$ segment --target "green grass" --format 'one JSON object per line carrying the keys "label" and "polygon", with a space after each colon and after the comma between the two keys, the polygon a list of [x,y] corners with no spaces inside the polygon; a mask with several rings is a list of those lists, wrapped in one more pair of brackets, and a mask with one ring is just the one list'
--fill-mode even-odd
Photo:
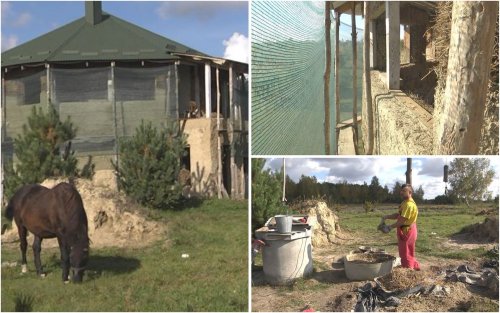
{"label": "green grass", "polygon": [[[421,255],[453,259],[466,259],[486,256],[487,251],[482,248],[467,250],[443,249],[442,243],[447,240],[453,235],[459,233],[462,228],[468,225],[484,221],[485,216],[475,216],[476,210],[463,207],[462,206],[441,208],[429,206],[423,206],[420,210],[417,222],[418,228],[418,237],[416,245],[416,253]],[[360,236],[364,236],[368,238],[376,237],[377,246],[393,248],[397,250],[397,242],[394,234],[384,235],[375,230],[380,221],[381,217],[397,211],[395,209],[379,209],[374,212],[366,213],[360,209],[354,210],[342,210],[338,212],[341,227],[354,231]],[[395,221],[389,221],[390,224]]]}
{"label": "green grass", "polygon": [[[35,276],[31,249],[28,250],[28,263],[29,273],[20,275],[20,266],[13,268],[2,268],[2,282],[1,299],[3,311],[12,311],[20,305],[34,311],[248,311],[248,251],[247,220],[248,212],[246,203],[226,200],[212,200],[204,202],[201,206],[176,212],[163,212],[158,215],[160,220],[168,223],[168,234],[161,240],[149,247],[137,249],[128,248],[114,248],[92,249],[89,267],[83,283],[64,285],[61,280],[58,249],[46,249],[42,251],[42,263],[49,275],[43,279]],[[20,262],[20,250],[2,246],[2,262]],[[189,258],[180,258],[183,253],[189,254]]]}

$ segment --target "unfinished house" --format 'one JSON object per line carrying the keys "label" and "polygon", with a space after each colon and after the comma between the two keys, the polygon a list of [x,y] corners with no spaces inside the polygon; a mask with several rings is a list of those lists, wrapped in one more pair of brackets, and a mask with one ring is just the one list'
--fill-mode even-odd
{"label": "unfinished house", "polygon": [[85,16],[57,29],[2,53],[2,153],[4,158],[14,158],[13,139],[21,133],[33,106],[41,107],[53,104],[64,120],[68,115],[77,129],[77,136],[73,143],[73,148],[80,157],[93,156],[97,169],[112,169],[110,159],[114,158],[118,138],[133,135],[141,121],[151,121],[157,128],[175,121],[187,136],[187,157],[183,159],[184,166],[190,173],[191,192],[204,195],[227,194],[234,198],[246,197],[246,186],[248,151],[248,84],[246,76],[248,64],[212,57],[132,24],[102,11],[100,2],[87,2],[85,4]]}
{"label": "unfinished house", "polygon": [[[363,80],[363,105],[358,146],[363,146],[364,153],[389,155],[428,154],[498,154],[498,2],[468,1],[445,2],[423,1],[400,1],[350,2],[335,1],[330,5],[336,16],[347,14],[363,15],[365,20],[364,57],[359,63],[365,68]],[[342,131],[353,132],[350,128]]]}

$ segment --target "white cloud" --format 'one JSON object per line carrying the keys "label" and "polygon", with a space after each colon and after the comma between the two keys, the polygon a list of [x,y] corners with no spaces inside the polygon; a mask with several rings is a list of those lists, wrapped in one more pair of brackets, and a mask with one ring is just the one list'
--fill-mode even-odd
{"label": "white cloud", "polygon": [[2,34],[1,41],[1,49],[2,51],[10,49],[18,45],[19,38],[15,35],[10,35],[6,37],[5,38]]}
{"label": "white cloud", "polygon": [[20,14],[19,15],[12,23],[12,26],[15,27],[22,27],[26,25],[32,20],[32,15],[29,13],[25,12]]}
{"label": "white cloud", "polygon": [[242,6],[248,6],[247,2],[216,1],[173,1],[171,2],[167,1],[161,3],[159,7],[155,11],[158,16],[162,19],[168,19],[177,16],[190,16],[202,20],[206,20],[215,15],[215,13],[223,9],[238,8]]}
{"label": "white cloud", "polygon": [[10,2],[6,2],[2,1],[1,4],[1,10],[2,18],[3,18],[11,12],[11,4]]}
{"label": "white cloud", "polygon": [[227,40],[223,40],[223,44],[225,47],[224,58],[233,60],[245,63],[248,63],[249,39],[244,35],[236,32]]}

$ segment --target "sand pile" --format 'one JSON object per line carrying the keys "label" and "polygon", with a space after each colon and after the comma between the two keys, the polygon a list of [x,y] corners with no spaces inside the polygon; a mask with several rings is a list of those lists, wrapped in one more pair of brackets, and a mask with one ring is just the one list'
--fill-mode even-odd
{"label": "sand pile", "polygon": [[340,231],[340,227],[338,222],[338,218],[327,205],[325,202],[312,200],[301,202],[298,206],[298,210],[303,214],[307,214],[309,218],[316,219],[317,223],[312,226],[313,235],[312,238],[312,244],[314,247],[318,247],[331,244],[335,242],[336,233]]}
{"label": "sand pile", "polygon": [[415,271],[412,269],[397,267],[389,274],[382,277],[378,279],[384,289],[392,291],[397,290],[411,288],[416,286],[425,282],[425,277],[426,273],[423,271]]}
{"label": "sand pile", "polygon": [[[135,204],[122,193],[118,192],[117,190],[113,172],[109,171],[97,171],[93,180],[77,179],[74,184],[82,197],[89,224],[89,236],[92,242],[91,247],[118,246],[135,247],[144,246],[160,238],[161,235],[165,233],[166,227],[159,223],[147,220],[143,215],[137,212],[141,207]],[[6,243],[16,241],[18,241],[17,229],[15,223],[13,223],[13,228],[7,231],[2,237],[2,242]],[[51,188],[63,181],[68,181],[63,179],[48,179],[41,185]],[[56,239],[47,239],[43,241],[43,247],[54,247],[58,245]],[[32,239],[29,239],[30,244]]]}

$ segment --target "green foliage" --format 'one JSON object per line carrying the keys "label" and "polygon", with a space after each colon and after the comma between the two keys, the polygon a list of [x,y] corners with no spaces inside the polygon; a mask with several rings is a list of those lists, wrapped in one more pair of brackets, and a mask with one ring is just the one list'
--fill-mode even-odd
{"label": "green foliage", "polygon": [[456,158],[450,163],[449,176],[449,180],[451,188],[451,195],[465,202],[469,206],[470,200],[483,200],[483,199],[487,193],[487,188],[491,183],[495,174],[494,170],[490,168],[490,160],[486,158]]}
{"label": "green foliage", "polygon": [[281,197],[282,198],[281,181],[278,174],[271,173],[269,170],[263,170],[265,159],[260,159],[254,158],[252,161],[252,231],[260,227],[271,217],[282,212],[279,211],[282,209]]}
{"label": "green foliage", "polygon": [[118,175],[118,185],[128,195],[144,206],[156,209],[174,209],[182,199],[182,187],[178,181],[181,158],[185,152],[186,142],[185,135],[181,134],[175,124],[160,130],[152,126],[151,122],[146,123],[143,120],[132,138],[122,138],[119,145],[119,165],[112,161],[112,164]]}
{"label": "green foliage", "polygon": [[[51,105],[46,109],[33,107],[31,114],[28,118],[27,124],[23,125],[23,130],[21,135],[14,139],[14,149],[17,160],[14,167],[13,160],[9,160],[4,164],[5,178],[3,183],[4,189],[4,198],[9,199],[19,187],[26,184],[42,182],[46,178],[57,176],[62,176],[69,177],[80,176],[77,166],[77,160],[71,147],[71,140],[75,138],[76,134],[76,129],[68,117],[64,122],[60,120],[59,115],[55,108]],[[89,171],[84,174],[88,177],[94,173]],[[93,167],[90,159],[88,167]]]}

